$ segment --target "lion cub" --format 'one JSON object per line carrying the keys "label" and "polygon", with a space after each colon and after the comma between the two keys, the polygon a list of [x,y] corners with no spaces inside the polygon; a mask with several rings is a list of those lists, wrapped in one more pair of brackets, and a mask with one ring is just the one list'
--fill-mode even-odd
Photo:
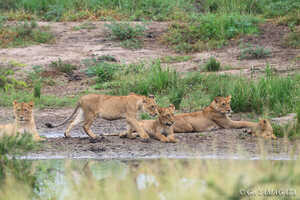
{"label": "lion cub", "polygon": [[5,135],[3,134],[11,135],[15,135],[18,133],[22,134],[27,133],[29,133],[33,135],[34,140],[39,141],[37,140],[42,140],[39,135],[37,131],[34,119],[33,112],[34,102],[24,103],[25,102],[19,103],[15,101],[13,103],[14,114],[15,118],[15,122],[10,124],[0,125],[0,136]]}
{"label": "lion cub", "polygon": [[257,126],[252,129],[252,134],[253,136],[264,137],[266,139],[274,139],[278,138],[274,135],[272,126],[271,126],[270,122],[266,119],[260,119],[260,120],[257,124]]}
{"label": "lion cub", "polygon": [[[169,107],[165,108],[158,108],[158,112],[159,114],[157,119],[155,120],[145,120],[139,121],[139,124],[150,136],[163,142],[177,142],[177,141],[174,136],[174,134],[172,130],[172,125],[175,123],[174,116],[175,107],[172,103]],[[130,127],[128,132],[122,133],[121,132],[120,137],[127,137],[133,139],[136,137],[136,133],[134,136],[133,132],[137,131]]]}

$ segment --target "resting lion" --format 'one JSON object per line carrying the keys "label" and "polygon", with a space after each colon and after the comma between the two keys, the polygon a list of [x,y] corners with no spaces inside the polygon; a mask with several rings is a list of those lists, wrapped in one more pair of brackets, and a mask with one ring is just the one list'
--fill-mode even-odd
{"label": "resting lion", "polygon": [[[169,107],[165,108],[158,108],[158,110],[159,114],[157,119],[155,120],[143,120],[138,122],[140,125],[150,136],[163,142],[177,142],[177,141],[174,136],[172,129],[172,125],[174,124],[174,115],[175,107],[172,103]],[[131,127],[127,133],[122,133],[121,132],[120,137],[127,137],[133,139],[137,136],[132,133],[136,130],[132,128]],[[167,137],[164,135],[163,134],[167,134]]]}
{"label": "resting lion", "polygon": [[227,115],[232,111],[230,106],[231,96],[226,97],[216,97],[209,106],[205,107],[203,110],[196,112],[180,114],[175,115],[175,123],[173,126],[175,133],[194,132],[198,132],[210,130],[217,128],[226,128],[224,129],[233,128],[249,128],[256,127],[257,123],[245,121],[234,121],[230,119]]}
{"label": "resting lion", "polygon": [[148,141],[149,136],[140,126],[137,120],[139,110],[140,111],[144,111],[149,113],[150,115],[155,116],[158,114],[157,105],[152,95],[148,97],[131,93],[127,96],[115,96],[96,94],[89,94],[81,97],[76,108],[70,117],[60,124],[56,125],[51,125],[50,123],[46,123],[46,127],[52,128],[61,126],[65,124],[75,116],[75,117],[71,122],[64,133],[65,137],[70,137],[70,132],[73,127],[83,121],[85,122],[83,126],[84,130],[91,138],[95,139],[96,135],[92,131],[90,128],[95,119],[99,116],[107,120],[115,120],[125,118],[130,127],[133,127],[138,133],[143,140]]}
{"label": "resting lion", "polygon": [[19,103],[15,101],[13,103],[14,114],[15,118],[15,122],[10,124],[0,125],[0,134],[1,136],[5,134],[8,135],[15,135],[18,133],[22,134],[27,133],[31,134],[33,135],[33,139],[37,141],[42,139],[39,135],[36,128],[33,112],[34,102],[24,103],[25,102]]}
{"label": "resting lion", "polygon": [[278,138],[274,135],[272,126],[271,126],[270,122],[266,119],[262,119],[257,123],[257,127],[256,125],[252,130],[252,135],[255,136],[262,137],[266,139],[276,139]]}

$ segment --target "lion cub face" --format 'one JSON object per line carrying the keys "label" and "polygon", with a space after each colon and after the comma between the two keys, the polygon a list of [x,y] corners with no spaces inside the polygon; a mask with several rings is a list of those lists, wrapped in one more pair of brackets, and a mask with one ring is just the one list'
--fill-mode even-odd
{"label": "lion cub face", "polygon": [[161,124],[166,126],[170,127],[174,124],[175,120],[174,116],[175,106],[172,104],[170,104],[170,106],[166,108],[160,108],[158,109],[159,115],[159,119]]}
{"label": "lion cub face", "polygon": [[267,119],[261,119],[258,123],[258,132],[260,133],[256,133],[259,135],[265,138],[269,138],[276,139],[276,137],[273,132],[273,129],[270,123]]}
{"label": "lion cub face", "polygon": [[143,111],[148,113],[152,116],[154,117],[155,116],[158,114],[158,107],[155,100],[153,95],[148,96],[150,97],[144,97],[143,102]]}
{"label": "lion cub face", "polygon": [[17,122],[23,123],[30,122],[32,118],[33,112],[33,108],[34,104],[33,102],[25,103],[26,102],[19,103],[15,101],[14,100],[13,105],[15,118]]}
{"label": "lion cub face", "polygon": [[216,97],[211,104],[211,107],[215,108],[213,109],[220,113],[225,114],[230,114],[232,112],[230,104],[231,100],[231,96],[227,96],[229,97]]}

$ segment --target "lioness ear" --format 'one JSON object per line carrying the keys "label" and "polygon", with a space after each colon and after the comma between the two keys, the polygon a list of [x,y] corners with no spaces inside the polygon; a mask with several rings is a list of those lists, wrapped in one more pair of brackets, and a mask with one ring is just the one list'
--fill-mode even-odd
{"label": "lioness ear", "polygon": [[159,114],[160,113],[164,112],[163,111],[163,110],[160,106],[158,109]]}
{"label": "lioness ear", "polygon": [[218,97],[215,97],[214,101],[217,103],[218,103],[221,97],[220,96],[216,96]]}
{"label": "lioness ear", "polygon": [[34,105],[34,101],[31,101],[28,103],[30,107],[33,107]]}
{"label": "lioness ear", "polygon": [[263,122],[265,124],[268,122],[264,119]]}
{"label": "lioness ear", "polygon": [[152,94],[151,94],[147,97],[154,99],[156,97]]}
{"label": "lioness ear", "polygon": [[13,102],[14,107],[15,106],[19,103],[15,100]]}
{"label": "lioness ear", "polygon": [[230,95],[225,98],[229,101],[231,101],[231,97],[233,96]]}
{"label": "lioness ear", "polygon": [[175,106],[172,104],[170,104],[169,107],[170,108],[174,111],[175,111]]}

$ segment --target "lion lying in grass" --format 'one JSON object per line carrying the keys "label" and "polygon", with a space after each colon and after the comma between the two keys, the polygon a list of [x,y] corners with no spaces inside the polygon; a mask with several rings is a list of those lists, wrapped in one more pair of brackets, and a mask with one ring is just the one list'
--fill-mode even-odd
{"label": "lion lying in grass", "polygon": [[227,129],[232,128],[253,128],[257,126],[257,123],[245,121],[234,121],[230,119],[227,115],[232,111],[230,106],[231,96],[226,97],[217,97],[212,101],[210,105],[206,107],[203,110],[196,112],[179,114],[175,115],[175,123],[173,127],[175,133],[198,132],[206,131],[218,128],[223,128]]}
{"label": "lion lying in grass", "polygon": [[[172,129],[172,125],[174,124],[174,115],[175,107],[172,103],[169,107],[165,108],[158,108],[158,110],[159,114],[157,119],[155,120],[143,120],[138,122],[141,127],[152,137],[161,141],[162,142],[177,142],[177,141],[174,136]],[[129,131],[124,133],[120,133],[120,137],[127,137],[132,139],[136,138],[136,134],[132,134],[136,130],[130,127]]]}
{"label": "lion lying in grass", "polygon": [[19,103],[15,101],[13,103],[13,107],[15,119],[15,122],[10,124],[0,125],[0,136],[5,135],[3,134],[10,135],[15,135],[18,133],[22,134],[27,133],[31,134],[33,135],[33,139],[37,141],[42,140],[43,140],[39,135],[36,128],[33,112],[34,102],[24,103],[25,102]]}

